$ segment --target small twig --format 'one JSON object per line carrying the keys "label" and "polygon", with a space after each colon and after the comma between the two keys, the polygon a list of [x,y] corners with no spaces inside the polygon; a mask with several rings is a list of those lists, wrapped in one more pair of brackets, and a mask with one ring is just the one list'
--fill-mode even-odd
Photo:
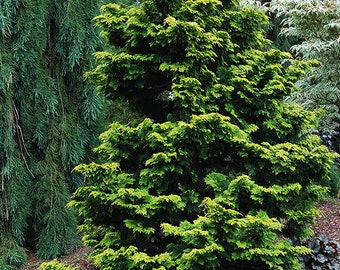
{"label": "small twig", "polygon": [[17,133],[18,135],[18,139],[20,150],[20,152],[24,162],[26,168],[32,177],[35,178],[35,176],[29,167],[27,161],[25,157],[24,152],[28,155],[26,156],[30,156],[28,151],[25,145],[25,143],[22,130],[20,126],[19,120],[20,120],[19,114],[17,109],[13,100],[12,99],[12,103],[14,114],[14,118],[16,126]]}

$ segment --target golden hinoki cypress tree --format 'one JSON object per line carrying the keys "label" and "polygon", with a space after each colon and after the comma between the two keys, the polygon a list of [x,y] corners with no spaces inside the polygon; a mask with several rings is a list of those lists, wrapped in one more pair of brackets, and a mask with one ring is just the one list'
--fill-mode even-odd
{"label": "golden hinoki cypress tree", "polygon": [[97,52],[98,65],[88,76],[108,98],[127,100],[132,107],[147,117],[138,124],[115,123],[100,136],[102,143],[96,150],[103,162],[78,165],[77,170],[85,175],[88,184],[77,190],[71,203],[85,220],[82,226],[84,243],[94,248],[92,258],[101,269],[301,269],[296,255],[308,252],[307,248],[293,245],[288,239],[307,237],[312,233],[307,226],[313,219],[315,213],[314,202],[326,190],[322,186],[328,178],[329,167],[334,156],[321,144],[318,136],[308,134],[305,130],[314,127],[314,114],[297,105],[285,102],[284,98],[295,90],[295,82],[303,73],[307,63],[291,60],[284,68],[281,63],[291,55],[275,50],[266,50],[270,42],[263,37],[263,24],[267,23],[265,14],[247,7],[239,7],[238,1],[220,0],[145,0],[139,5],[129,8],[114,4],[105,5],[96,21],[111,46],[105,51]]}

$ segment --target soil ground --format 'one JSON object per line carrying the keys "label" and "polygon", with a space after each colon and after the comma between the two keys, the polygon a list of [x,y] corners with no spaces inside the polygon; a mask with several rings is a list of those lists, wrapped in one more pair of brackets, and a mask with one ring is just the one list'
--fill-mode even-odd
{"label": "soil ground", "polygon": [[[80,248],[76,250],[72,253],[68,255],[59,257],[57,261],[65,263],[69,265],[70,265],[78,270],[96,270],[98,269],[94,266],[92,262],[88,260],[88,256],[91,250],[87,247],[80,247]],[[27,263],[25,267],[20,270],[34,270],[38,269],[38,267],[42,262],[49,261],[47,260],[42,260],[37,258],[34,254],[34,253],[28,251],[27,253],[28,257]]]}
{"label": "soil ground", "polygon": [[[329,240],[335,240],[340,242],[340,199],[331,199],[323,201],[317,203],[317,208],[321,211],[320,215],[316,217],[316,221],[314,226],[312,227],[314,231],[316,237],[326,235]],[[77,250],[69,255],[58,258],[58,262],[63,262],[73,266],[78,270],[97,270],[94,266],[91,261],[88,260],[88,256],[91,250],[86,247],[82,247]],[[27,265],[20,270],[33,270],[38,269],[38,266],[45,260],[40,260],[31,252],[27,252],[28,260]]]}
{"label": "soil ground", "polygon": [[326,235],[329,240],[335,240],[340,242],[340,199],[333,199],[322,201],[317,203],[317,207],[322,213],[316,217],[316,221],[314,227],[313,225],[313,230],[316,236]]}

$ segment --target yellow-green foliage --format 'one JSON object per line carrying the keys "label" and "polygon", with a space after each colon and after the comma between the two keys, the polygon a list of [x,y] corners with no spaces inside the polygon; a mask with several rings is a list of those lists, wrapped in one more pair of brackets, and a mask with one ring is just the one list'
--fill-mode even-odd
{"label": "yellow-green foliage", "polygon": [[76,270],[77,268],[69,266],[68,264],[58,262],[57,258],[56,260],[55,258],[54,260],[47,262],[42,263],[38,268],[38,270]]}
{"label": "yellow-green foliage", "polygon": [[94,248],[91,257],[101,269],[279,269],[289,270],[301,269],[296,255],[308,253],[308,248],[292,245],[288,238],[308,237],[311,233],[306,224],[312,223],[316,211],[313,204],[326,190],[322,185],[328,178],[329,168],[334,157],[321,143],[318,136],[306,134],[306,130],[314,127],[315,115],[297,105],[285,103],[284,98],[295,89],[294,84],[308,64],[296,61],[285,61],[289,64],[283,68],[282,61],[290,56],[275,50],[259,50],[269,43],[262,36],[261,25],[266,22],[264,14],[247,8],[239,8],[234,1],[203,0],[147,1],[133,8],[127,9],[110,3],[102,8],[103,14],[97,17],[97,22],[112,46],[109,51],[98,53],[98,66],[88,75],[109,98],[126,98],[131,106],[145,114],[146,118],[138,124],[126,125],[115,122],[100,137],[102,144],[95,150],[102,159],[102,163],[81,164],[75,169],[86,177],[87,185],[77,190],[71,203],[84,219],[81,229],[84,234],[84,243]]}

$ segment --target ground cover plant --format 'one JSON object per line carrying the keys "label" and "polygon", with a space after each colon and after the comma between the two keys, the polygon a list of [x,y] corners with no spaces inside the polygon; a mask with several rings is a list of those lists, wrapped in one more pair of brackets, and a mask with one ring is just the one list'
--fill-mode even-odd
{"label": "ground cover plant", "polygon": [[292,60],[289,54],[268,48],[269,42],[263,36],[262,26],[267,22],[266,15],[247,7],[240,7],[237,1],[197,0],[147,0],[130,8],[114,4],[105,5],[96,21],[111,46],[108,50],[97,53],[98,66],[86,76],[97,85],[98,90],[112,100],[123,100],[146,118],[136,123],[114,123],[100,137],[102,144],[95,149],[102,162],[78,165],[76,170],[84,175],[87,185],[78,189],[70,205],[76,209],[84,221],[81,227],[84,243],[93,248],[91,257],[99,269],[301,269],[297,254],[307,254],[310,250],[301,245],[293,245],[289,239],[309,237],[313,232],[306,224],[313,222],[316,210],[313,202],[324,194],[330,168],[335,155],[322,145],[319,137],[306,131],[315,127],[315,115],[295,104],[285,102],[284,98],[295,90],[295,82],[304,72],[309,64]]}

